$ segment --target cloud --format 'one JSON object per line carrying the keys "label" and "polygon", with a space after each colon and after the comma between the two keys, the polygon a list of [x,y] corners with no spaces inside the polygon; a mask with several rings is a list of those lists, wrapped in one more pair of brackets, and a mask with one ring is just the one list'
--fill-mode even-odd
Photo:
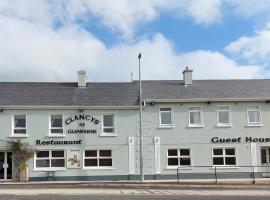
{"label": "cloud", "polygon": [[116,0],[112,1],[104,0],[61,0],[57,1],[43,0],[30,0],[28,1],[14,0],[12,1],[0,1],[0,14],[5,16],[28,21],[32,23],[42,24],[51,26],[64,25],[80,21],[84,21],[91,24],[95,20],[99,19],[100,23],[114,32],[119,33],[125,38],[131,38],[137,30],[139,26],[152,22],[160,17],[162,12],[171,15],[191,18],[196,24],[212,24],[220,20],[220,6],[221,4],[219,0],[184,0],[180,1],[176,0]]}
{"label": "cloud", "polygon": [[254,36],[248,37],[241,37],[235,41],[231,42],[225,49],[225,50],[233,55],[242,59],[244,59],[251,63],[269,63],[270,59],[270,22],[263,30],[257,31],[256,31]]}
{"label": "cloud", "polygon": [[[18,0],[12,1],[0,1],[0,81],[76,81],[76,70],[85,69],[88,73],[89,81],[129,81],[131,72],[135,73],[134,79],[138,78],[138,61],[137,56],[140,51],[143,55],[142,62],[143,79],[182,79],[182,69],[187,65],[195,69],[194,74],[195,78],[245,78],[264,77],[268,75],[260,65],[241,65],[220,53],[213,51],[198,51],[182,53],[176,53],[172,43],[160,33],[154,34],[152,38],[143,38],[132,43],[120,43],[108,48],[104,43],[82,27],[76,20],[80,19],[91,20],[91,16],[99,16],[107,26],[128,35],[133,34],[134,30],[138,24],[155,20],[159,15],[158,11],[163,9],[181,13],[192,18],[197,23],[212,23],[220,16],[218,11],[220,6],[219,2],[215,0],[185,0],[181,1],[170,0],[171,5],[164,0],[135,1],[123,0],[114,1],[114,5],[106,6],[105,1],[78,0],[60,1],[53,5],[51,1],[32,0],[22,3]],[[89,12],[93,14],[84,16]]]}
{"label": "cloud", "polygon": [[190,52],[179,56],[179,62],[182,66],[184,65],[191,66],[194,70],[194,77],[198,79],[242,79],[257,78],[261,78],[265,77],[270,74],[264,70],[262,66],[256,65],[241,65],[237,63],[231,59],[218,52],[212,51],[204,51],[198,50],[200,51]]}
{"label": "cloud", "polygon": [[207,51],[198,51],[178,54],[173,49],[173,44],[161,34],[157,34],[150,38],[141,39],[135,43],[129,44],[118,44],[112,47],[108,47],[101,41],[96,38],[88,32],[75,25],[67,25],[61,28],[54,29],[44,25],[36,24],[24,20],[5,17],[0,15],[0,25],[2,29],[0,33],[0,79],[3,81],[76,81],[76,71],[80,69],[84,69],[88,72],[89,81],[129,81],[131,72],[136,73],[134,78],[138,78],[138,63],[137,56],[140,51],[143,55],[142,60],[142,65],[143,79],[182,79],[181,70],[187,65],[195,69],[195,77],[200,78],[232,78],[237,77],[241,78],[262,77],[265,75],[259,66],[242,66],[227,58],[220,53]]}

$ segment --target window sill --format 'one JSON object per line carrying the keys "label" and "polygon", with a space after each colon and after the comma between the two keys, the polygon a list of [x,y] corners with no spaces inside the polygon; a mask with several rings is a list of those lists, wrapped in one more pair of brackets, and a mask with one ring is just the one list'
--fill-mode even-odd
{"label": "window sill", "polygon": [[33,171],[40,172],[55,171],[65,171],[68,169],[66,168],[34,168]]}
{"label": "window sill", "polygon": [[101,133],[100,136],[103,137],[116,137],[119,135],[116,133]]}
{"label": "window sill", "polygon": [[14,134],[9,136],[11,138],[27,138],[30,136],[27,134]]}
{"label": "window sill", "polygon": [[159,127],[157,128],[164,129],[170,129],[176,127],[173,125],[159,125]]}
{"label": "window sill", "polygon": [[62,134],[49,134],[45,137],[52,138],[62,138],[67,136],[63,134]]}
{"label": "window sill", "polygon": [[241,167],[235,166],[212,166],[212,169],[216,169],[214,168],[219,169],[238,169]]}
{"label": "window sill", "polygon": [[116,168],[112,167],[83,167],[82,170],[113,170]]}
{"label": "window sill", "polygon": [[185,166],[187,167],[181,166],[168,166],[164,169],[169,170],[175,170],[179,169],[184,170],[191,170],[194,168],[191,166]]}
{"label": "window sill", "polygon": [[186,127],[191,128],[202,128],[206,127],[202,124],[197,124],[199,125],[189,125]]}
{"label": "window sill", "polygon": [[216,127],[219,128],[228,128],[232,127],[232,124],[217,124]]}
{"label": "window sill", "polygon": [[256,123],[252,124],[250,123],[245,125],[247,126],[245,127],[262,127],[264,125],[261,123]]}

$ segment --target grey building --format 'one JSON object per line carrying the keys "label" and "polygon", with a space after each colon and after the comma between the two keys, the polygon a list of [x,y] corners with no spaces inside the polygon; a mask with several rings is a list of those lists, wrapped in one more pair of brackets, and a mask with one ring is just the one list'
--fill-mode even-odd
{"label": "grey building", "polygon": [[[0,179],[9,180],[13,178],[12,152],[8,151],[7,140],[21,140],[38,150],[32,159],[28,160],[30,180],[42,180],[52,171],[55,175],[56,180],[119,180],[138,179],[140,171],[139,126],[139,82],[103,83],[86,82],[86,75],[84,71],[78,71],[78,83],[52,83],[0,82]],[[248,178],[251,167],[260,176],[265,177],[269,175],[270,151],[270,80],[192,80],[192,70],[186,68],[183,73],[183,80],[155,81],[143,81],[142,86],[144,103],[143,108],[144,162],[145,179],[175,178],[177,168],[184,174],[192,176],[198,174],[206,176],[217,169],[227,174],[239,172],[238,176],[243,176],[243,172],[247,172]]]}

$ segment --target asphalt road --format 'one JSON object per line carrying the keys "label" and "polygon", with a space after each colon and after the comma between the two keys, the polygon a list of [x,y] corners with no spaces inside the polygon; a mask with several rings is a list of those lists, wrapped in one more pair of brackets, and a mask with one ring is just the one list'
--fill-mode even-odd
{"label": "asphalt road", "polygon": [[260,200],[269,200],[270,196],[262,196],[264,197],[256,196],[204,196],[180,195],[125,195],[28,195],[0,195],[0,200],[165,200],[163,199],[170,200],[180,200],[178,199],[185,200],[255,200],[253,199]]}

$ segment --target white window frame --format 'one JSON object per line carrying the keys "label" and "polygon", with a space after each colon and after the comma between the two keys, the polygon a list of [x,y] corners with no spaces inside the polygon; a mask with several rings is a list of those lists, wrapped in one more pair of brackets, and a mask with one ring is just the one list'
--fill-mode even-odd
{"label": "white window frame", "polygon": [[[66,135],[64,133],[64,115],[60,113],[61,114],[57,113],[50,113],[48,117],[49,121],[48,119],[49,123],[49,132],[47,136],[48,137],[66,137]],[[62,125],[63,133],[51,133],[51,128],[58,129],[57,127],[51,127],[51,119],[52,115],[61,115],[62,117]],[[61,129],[60,127],[59,129]]]}
{"label": "white window frame", "polygon": [[[85,149],[83,152],[83,169],[90,170],[94,170],[96,169],[101,170],[114,169],[113,164],[114,163],[113,160],[113,150],[111,149],[102,148],[98,149]],[[99,159],[112,159],[112,166],[99,166]],[[97,162],[98,166],[85,166],[85,159],[97,159]],[[104,150],[111,151],[111,157],[100,157],[100,150]],[[97,157],[86,157],[85,155],[85,151],[97,151]]]}
{"label": "white window frame", "polygon": [[[173,112],[173,108],[169,106],[161,106],[163,107],[159,107],[159,127],[162,128],[173,128],[174,126]],[[161,113],[168,113],[170,112],[171,114],[171,124],[162,124],[161,121]],[[161,111],[162,108],[168,108],[172,110],[170,111]]]}
{"label": "white window frame", "polygon": [[[43,158],[37,158],[37,152],[34,153],[34,169],[32,170],[37,171],[55,171],[66,170],[67,164],[66,165],[67,160],[67,156],[66,151],[65,149],[40,149],[40,151],[49,151],[49,157]],[[52,159],[62,159],[64,158],[64,167],[51,167],[51,162]],[[46,160],[44,159],[49,159],[50,163],[49,165],[50,165],[49,167],[36,167],[36,161],[39,160]],[[56,157],[52,157],[52,151],[64,151],[64,157]]]}
{"label": "white window frame", "polygon": [[[226,167],[230,168],[233,167],[233,168],[237,167],[238,160],[238,156],[237,147],[212,147],[212,166],[215,167],[223,167],[227,168]],[[226,165],[225,160],[226,157],[235,157],[235,165]],[[214,165],[214,158],[216,158],[217,157],[222,157],[223,159],[223,163],[225,164],[221,165]],[[235,155],[225,155],[225,149],[234,149],[235,153]],[[214,155],[214,149],[222,149],[222,155]]]}
{"label": "white window frame", "polygon": [[[119,135],[116,133],[116,117],[115,113],[102,113],[102,122],[101,120],[102,126],[102,130],[100,136],[109,137],[114,137]],[[113,126],[104,127],[104,116],[106,115],[112,115],[113,117]],[[114,130],[115,131],[111,133],[109,132],[104,132],[104,128],[113,128]]]}
{"label": "white window frame", "polygon": [[[203,118],[203,111],[202,106],[189,106],[188,109],[188,115],[189,113],[188,118],[188,123],[189,121],[188,127],[193,128],[202,128],[204,127]],[[191,124],[190,121],[190,113],[194,112],[196,111],[194,110],[190,110],[190,108],[196,108],[200,108],[200,111],[199,109],[197,111],[196,109],[197,113],[199,111],[200,113],[200,123],[198,124]]]}
{"label": "white window frame", "polygon": [[[188,148],[182,147],[184,148],[179,148],[175,147],[177,148],[168,148],[167,151],[167,169],[175,169],[179,167],[184,168],[191,168],[192,166],[192,161],[191,148],[187,147]],[[190,165],[180,165],[180,158],[189,158],[190,160]],[[169,165],[169,158],[177,158],[178,160],[178,165]],[[181,156],[180,154],[180,150],[184,150],[182,149],[188,149],[189,151],[189,156]],[[177,156],[169,156],[169,155],[168,151],[170,150],[177,150]]]}
{"label": "white window frame", "polygon": [[[28,122],[27,118],[28,118],[26,113],[14,113],[13,115],[12,113],[11,120],[11,133],[9,137],[20,138],[25,138],[29,137],[27,129],[27,123],[28,125],[27,120]],[[15,116],[19,116],[21,115],[25,115],[25,127],[16,127],[15,129]],[[14,131],[16,128],[21,129],[25,129],[26,131],[26,133],[24,134],[18,133],[14,133]]]}
{"label": "white window frame", "polygon": [[[261,109],[259,105],[249,105],[248,104],[246,113],[247,119],[247,126],[260,126],[258,127],[262,126],[262,118]],[[249,114],[248,116],[249,111],[258,111],[259,113],[259,122],[250,122],[249,119]],[[248,109],[251,107],[257,107],[258,109],[259,110]]]}
{"label": "white window frame", "polygon": [[[219,127],[232,127],[231,111],[231,107],[228,105],[220,105],[218,106],[217,107],[217,122],[216,126]],[[220,123],[219,120],[219,112],[226,112],[218,109],[223,108],[225,107],[228,107],[228,112],[229,122],[227,123]]]}

